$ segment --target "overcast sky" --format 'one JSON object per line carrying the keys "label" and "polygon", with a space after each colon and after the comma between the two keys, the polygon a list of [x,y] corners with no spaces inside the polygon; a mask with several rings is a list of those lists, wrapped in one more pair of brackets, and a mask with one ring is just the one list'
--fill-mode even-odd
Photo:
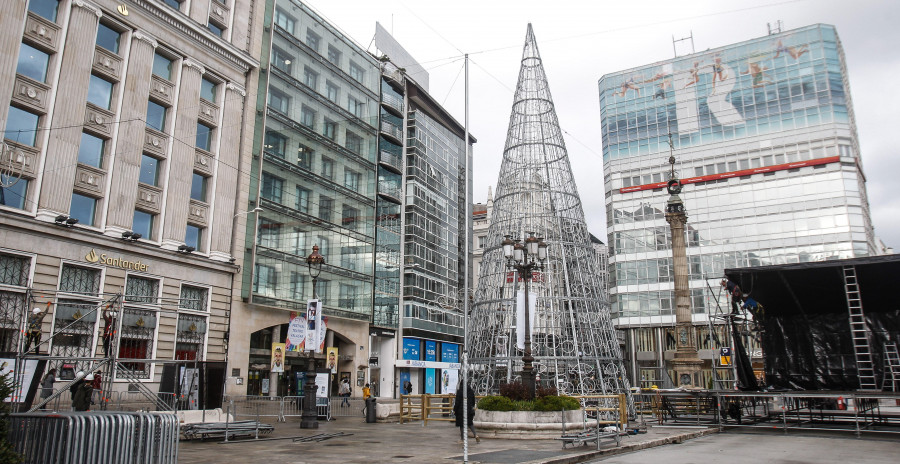
{"label": "overcast sky", "polygon": [[[461,54],[469,53],[470,132],[479,140],[474,149],[474,202],[484,202],[488,187],[496,185],[528,22],[532,23],[591,233],[606,241],[602,155],[597,81],[602,75],[674,57],[673,38],[692,37],[697,52],[767,35],[767,24],[782,20],[784,31],[816,23],[835,24],[846,55],[864,170],[875,232],[888,246],[900,247],[900,157],[894,147],[900,145],[900,0],[845,0],[613,1],[458,0],[454,1],[408,0],[313,0],[306,2],[363,47],[374,51],[373,39],[376,21],[381,22],[419,63],[430,71],[430,94],[462,122],[465,113]],[[678,55],[690,52],[689,41],[679,42]],[[660,205],[667,200],[660,194]]]}

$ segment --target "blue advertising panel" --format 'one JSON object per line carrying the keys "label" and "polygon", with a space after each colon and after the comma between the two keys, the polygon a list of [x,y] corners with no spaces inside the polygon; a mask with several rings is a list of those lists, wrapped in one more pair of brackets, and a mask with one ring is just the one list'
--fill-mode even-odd
{"label": "blue advertising panel", "polygon": [[435,368],[428,368],[426,370],[425,381],[426,379],[425,394],[435,394],[435,383],[436,385]]}
{"label": "blue advertising panel", "polygon": [[425,361],[437,361],[437,341],[425,340]]}
{"label": "blue advertising panel", "polygon": [[407,392],[404,387],[408,381],[409,383],[411,378],[409,370],[400,370],[400,392],[403,394],[409,394],[413,392],[411,391]]}
{"label": "blue advertising panel", "polygon": [[403,355],[402,359],[407,360],[421,360],[420,347],[420,340],[416,338],[406,338],[406,336],[403,340]]}
{"label": "blue advertising panel", "polygon": [[455,363],[459,362],[459,344],[443,343],[442,344],[441,362],[446,362]]}

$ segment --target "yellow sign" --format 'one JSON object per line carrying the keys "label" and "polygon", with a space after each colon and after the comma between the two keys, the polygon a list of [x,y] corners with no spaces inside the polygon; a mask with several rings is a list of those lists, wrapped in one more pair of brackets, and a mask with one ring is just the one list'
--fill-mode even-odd
{"label": "yellow sign", "polygon": [[93,248],[91,250],[85,257],[86,261],[93,264],[103,264],[109,266],[132,270],[147,272],[150,267],[146,264],[142,263],[140,260],[130,261],[124,258],[111,258],[106,253],[98,255]]}
{"label": "yellow sign", "polygon": [[124,16],[128,16],[129,14],[128,10],[126,5],[122,4],[118,6],[117,9],[120,14]]}

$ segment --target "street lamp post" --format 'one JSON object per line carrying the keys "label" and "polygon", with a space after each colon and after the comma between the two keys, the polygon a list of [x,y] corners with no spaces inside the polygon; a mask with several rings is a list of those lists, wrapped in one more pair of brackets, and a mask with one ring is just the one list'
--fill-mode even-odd
{"label": "street lamp post", "polygon": [[[305,429],[318,429],[318,424],[317,416],[316,395],[317,387],[315,382],[316,378],[316,370],[314,354],[315,347],[311,350],[309,346],[306,347],[308,358],[308,364],[306,376],[306,382],[304,386],[304,400],[300,428]],[[306,258],[309,273],[312,278],[312,298],[316,300],[316,282],[326,258],[319,253],[319,247],[314,244],[312,253]],[[308,333],[306,343],[310,342]]]}
{"label": "street lamp post", "polygon": [[535,269],[543,271],[545,262],[547,258],[547,245],[542,238],[536,237],[532,231],[525,240],[523,245],[518,239],[514,240],[508,234],[502,244],[503,252],[507,262],[507,268],[515,270],[523,281],[524,291],[524,347],[522,380],[529,398],[534,398],[535,392],[535,379],[533,369],[533,363],[534,359],[532,355],[531,339],[529,289],[529,282],[532,278]]}

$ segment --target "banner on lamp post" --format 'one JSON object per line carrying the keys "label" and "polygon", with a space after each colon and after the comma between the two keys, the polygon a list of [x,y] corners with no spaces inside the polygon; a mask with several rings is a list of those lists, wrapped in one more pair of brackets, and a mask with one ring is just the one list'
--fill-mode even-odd
{"label": "banner on lamp post", "polygon": [[298,352],[304,350],[305,340],[307,327],[306,318],[301,314],[297,312],[290,312],[290,320],[285,341],[285,351],[291,351]]}
{"label": "banner on lamp post", "polygon": [[[518,349],[524,350],[525,344],[525,295],[524,290],[517,291],[516,306],[516,345]],[[529,292],[528,319],[532,334],[534,330],[535,306],[537,295],[533,292]]]}
{"label": "banner on lamp post", "polygon": [[307,313],[306,317],[307,325],[305,344],[305,350],[307,351],[320,352],[320,342],[325,340],[323,336],[321,341],[319,336],[320,336],[321,313],[320,300],[316,299],[309,299],[307,305]]}

